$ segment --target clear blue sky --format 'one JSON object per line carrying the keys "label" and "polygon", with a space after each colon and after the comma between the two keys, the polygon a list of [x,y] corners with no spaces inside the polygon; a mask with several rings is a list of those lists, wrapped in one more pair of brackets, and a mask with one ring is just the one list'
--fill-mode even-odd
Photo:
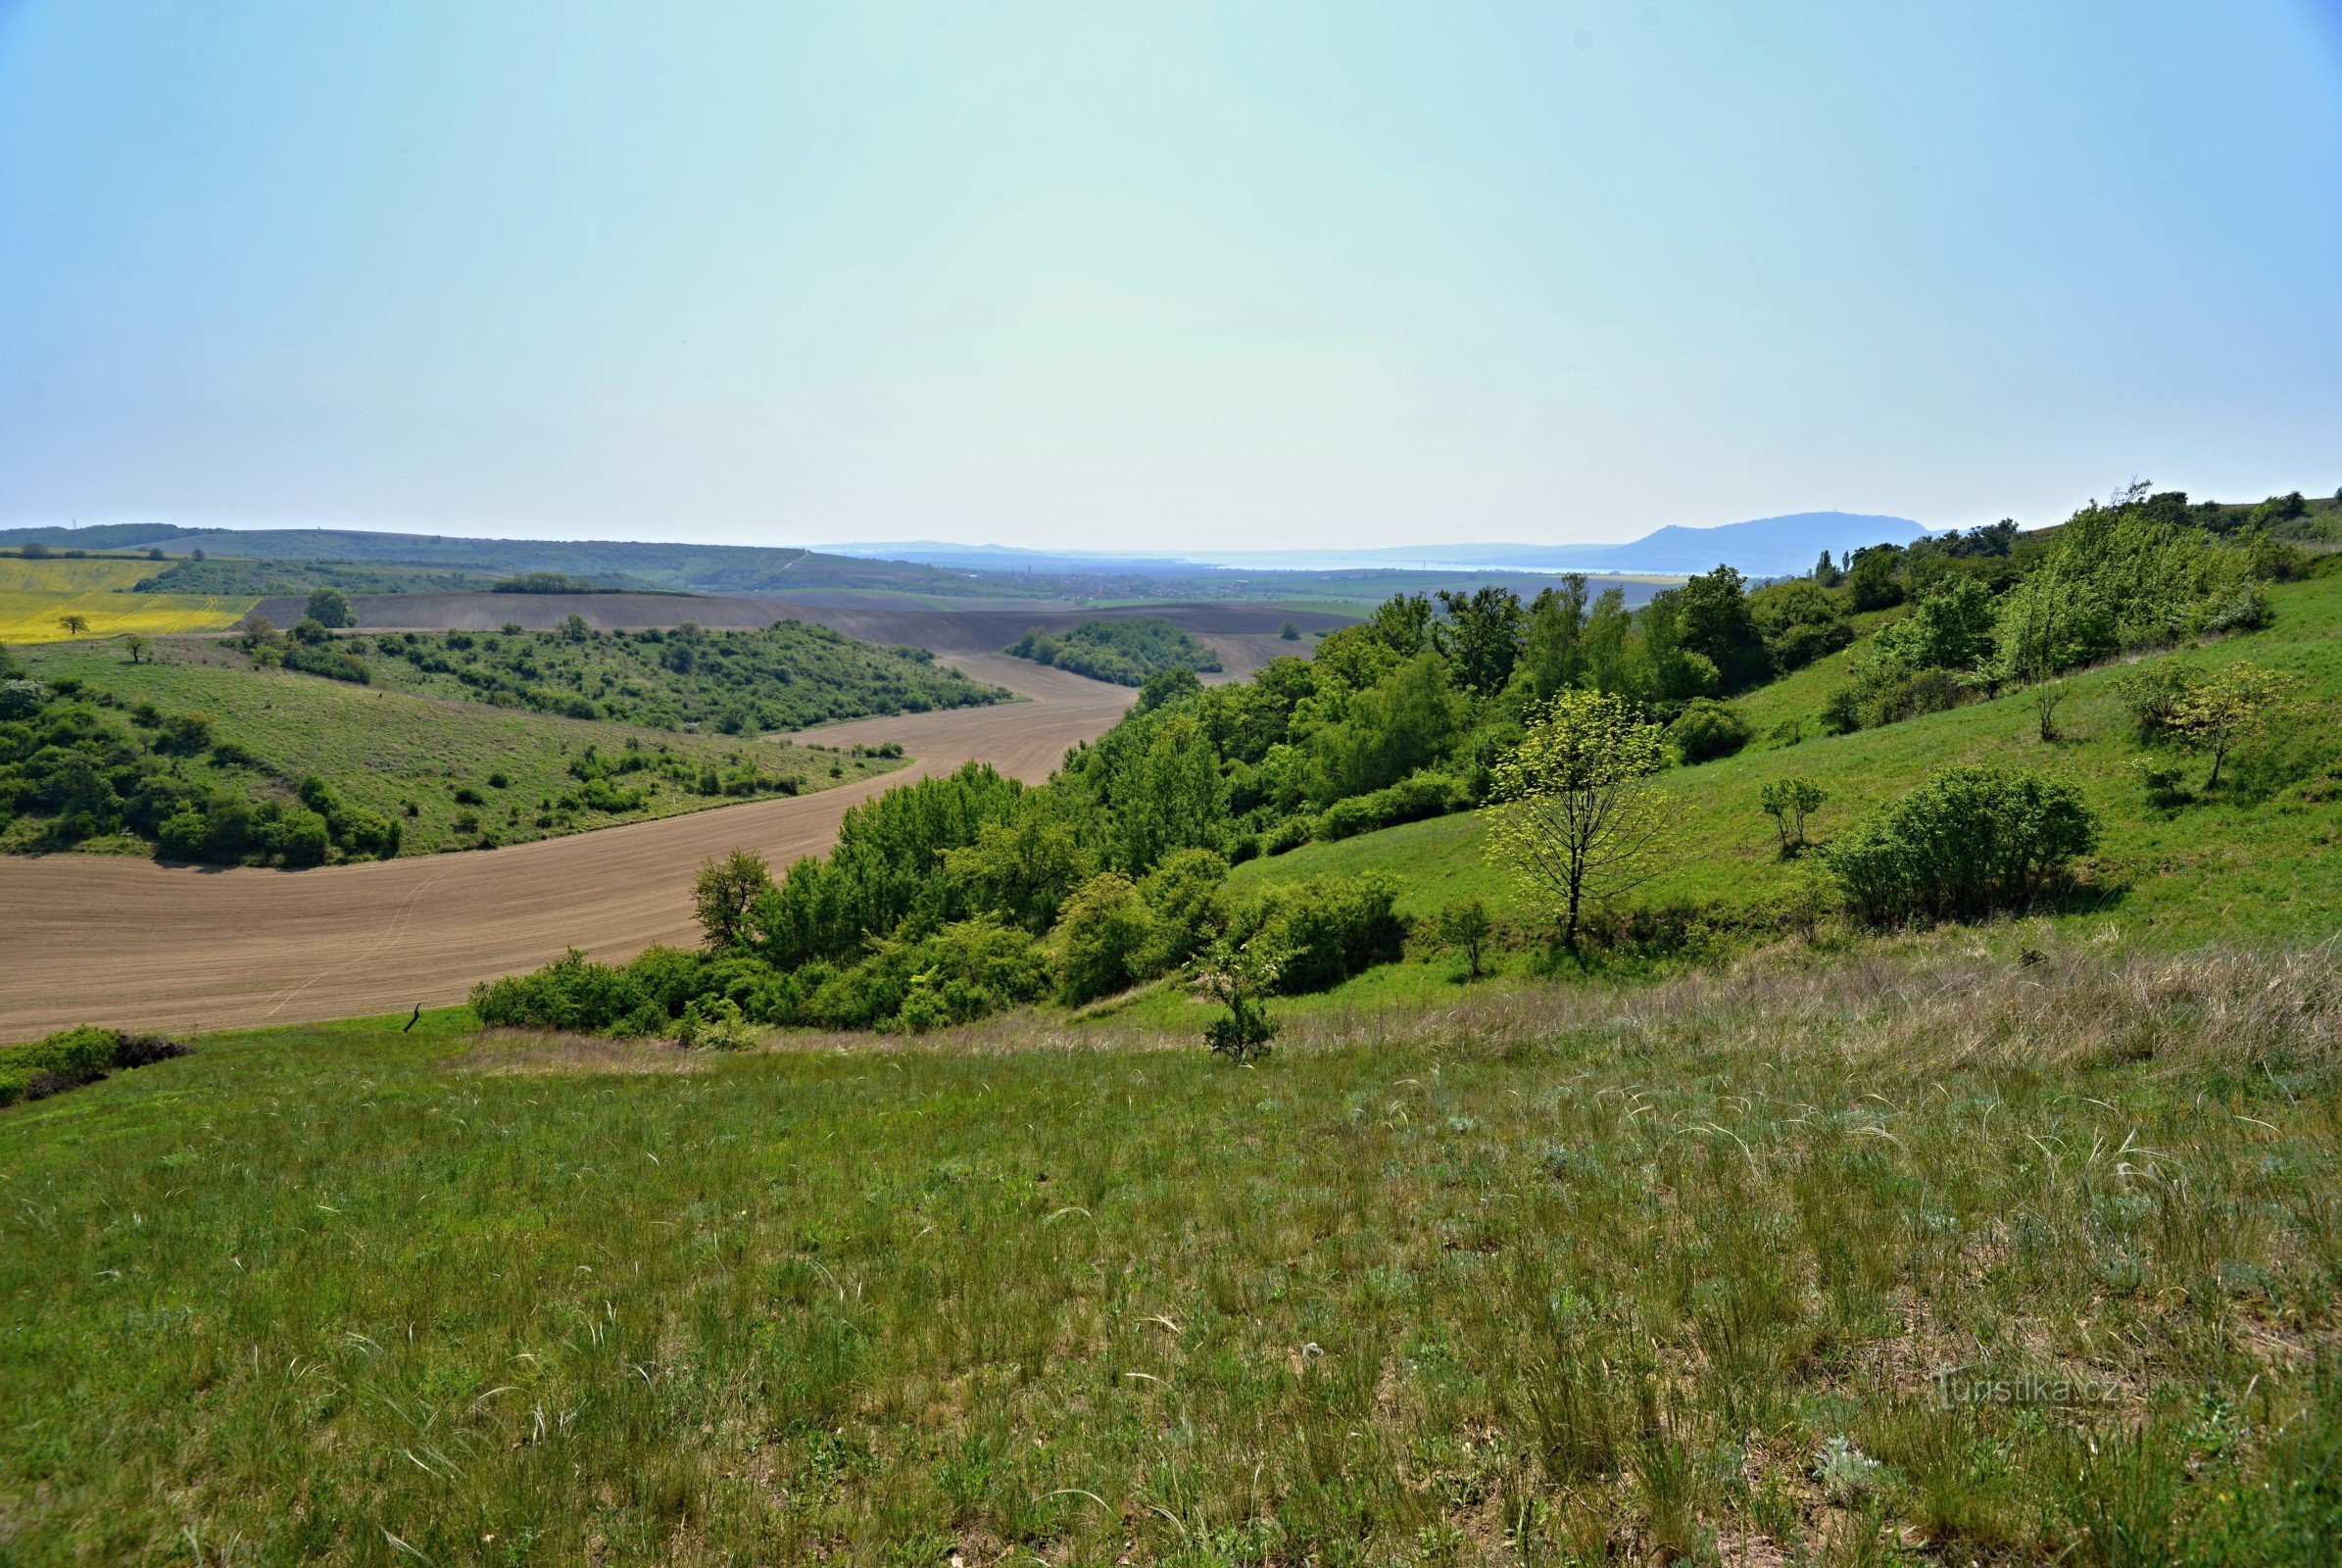
{"label": "clear blue sky", "polygon": [[2226,498],[2342,485],[2342,0],[1549,4],[1038,6],[0,0],[0,518],[339,524],[442,531],[806,542],[918,537],[1099,548],[1349,546],[1441,539],[1583,540],[1818,507],[1897,513],[1933,524],[2054,517],[2133,475]]}

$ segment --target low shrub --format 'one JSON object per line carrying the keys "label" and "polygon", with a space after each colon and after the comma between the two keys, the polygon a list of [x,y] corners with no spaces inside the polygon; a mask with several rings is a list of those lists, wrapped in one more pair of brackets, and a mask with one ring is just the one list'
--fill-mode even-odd
{"label": "low shrub", "polygon": [[1241,943],[1279,955],[1274,988],[1288,995],[1323,990],[1380,963],[1397,960],[1403,952],[1406,924],[1393,910],[1398,886],[1388,876],[1370,873],[1350,876],[1324,876],[1266,891],[1235,919],[1232,932]]}
{"label": "low shrub", "polygon": [[2097,821],[2074,788],[2030,772],[1960,765],[1937,775],[1826,852],[1829,866],[1840,882],[1856,914],[1875,924],[1886,925],[1918,920],[1976,919],[2001,908],[2023,908],[2041,899],[2068,875],[2073,861],[2096,846]]}
{"label": "low shrub", "polygon": [[670,1016],[633,972],[591,961],[580,950],[570,948],[563,957],[534,972],[479,983],[470,994],[470,1005],[481,1021],[489,1026],[639,1035],[665,1032]]}
{"label": "low shrub", "polygon": [[29,1043],[0,1048],[0,1106],[41,1098],[102,1079],[114,1070],[135,1068],[187,1054],[185,1046],[159,1036],[133,1036],[95,1026],[78,1026]]}
{"label": "low shrub", "polygon": [[1692,764],[1732,755],[1746,746],[1754,733],[1737,710],[1723,702],[1705,698],[1693,698],[1667,730],[1683,763]]}

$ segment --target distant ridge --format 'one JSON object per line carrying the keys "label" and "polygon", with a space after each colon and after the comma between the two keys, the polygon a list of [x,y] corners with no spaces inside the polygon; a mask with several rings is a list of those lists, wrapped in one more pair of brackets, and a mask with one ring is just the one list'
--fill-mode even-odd
{"label": "distant ridge", "polygon": [[1824,548],[1837,554],[1880,543],[1905,544],[1930,531],[1915,520],[1898,516],[1826,511],[1778,515],[1708,527],[1668,525],[1630,543],[1551,545],[1522,543],[1430,544],[1355,550],[1183,552],[1171,557],[914,541],[830,546],[832,552],[914,562],[933,565],[999,570],[1125,570],[1160,574],[1202,566],[1255,571],[1399,568],[1689,575],[1727,564],[1752,577],[1785,576],[1811,570]]}

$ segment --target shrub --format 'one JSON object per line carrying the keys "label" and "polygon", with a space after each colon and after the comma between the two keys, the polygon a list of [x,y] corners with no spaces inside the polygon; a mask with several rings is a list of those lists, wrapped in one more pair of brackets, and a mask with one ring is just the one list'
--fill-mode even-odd
{"label": "shrub", "polygon": [[1738,711],[1726,703],[1706,698],[1693,698],[1669,728],[1668,734],[1683,763],[1692,764],[1737,753],[1752,739],[1752,730]]}
{"label": "shrub", "polygon": [[2027,772],[1961,765],[1938,774],[1828,851],[1828,861],[1857,914],[1878,925],[1919,920],[1980,918],[1997,908],[2025,907],[2047,893],[2096,842],[2097,821],[2074,787]]}
{"label": "shrub", "polygon": [[730,1051],[742,1050],[756,1045],[758,1037],[756,1027],[745,1018],[739,1004],[725,995],[694,997],[687,1003],[676,1030],[677,1043],[688,1049]]}
{"label": "shrub", "polygon": [[1145,977],[1143,957],[1155,932],[1152,916],[1131,878],[1115,871],[1092,877],[1064,905],[1056,929],[1061,943],[1059,996],[1072,1006],[1118,991]]}
{"label": "shrub", "polygon": [[1279,956],[1275,988],[1289,995],[1324,990],[1370,967],[1399,957],[1405,939],[1405,924],[1393,911],[1397,884],[1379,873],[1320,877],[1266,892],[1235,925],[1247,946],[1255,942]]}
{"label": "shrub", "polygon": [[1139,885],[1140,896],[1152,915],[1152,932],[1140,964],[1145,974],[1158,974],[1179,966],[1202,951],[1224,930],[1227,918],[1225,883],[1230,867],[1228,860],[1207,849],[1185,849],[1168,855]]}
{"label": "shrub", "polygon": [[211,847],[211,822],[204,813],[188,808],[167,817],[157,828],[158,852],[163,858],[182,860],[200,860],[206,858]]}
{"label": "shrub", "polygon": [[668,1016],[632,973],[592,961],[579,950],[570,949],[563,957],[532,973],[479,983],[471,992],[470,1004],[482,1023],[500,1027],[532,1027],[571,1031],[639,1034],[663,1032]]}
{"label": "shrub", "polygon": [[87,1025],[53,1034],[34,1042],[0,1049],[0,1105],[95,1081],[105,1076],[114,1066],[116,1052],[122,1038],[117,1032]]}
{"label": "shrub", "polygon": [[2203,679],[2199,670],[2167,658],[2146,662],[2115,685],[2114,692],[2130,714],[2133,734],[2140,743],[2154,745],[2172,739],[2179,706]]}
{"label": "shrub", "polygon": [[1482,974],[1484,951],[1492,931],[1492,921],[1485,903],[1477,898],[1469,898],[1446,905],[1439,913],[1437,929],[1441,943],[1466,955],[1469,977],[1477,978]]}
{"label": "shrub", "polygon": [[1767,782],[1760,791],[1759,806],[1775,821],[1782,859],[1791,858],[1806,848],[1806,817],[1828,800],[1827,791],[1810,781],[1795,776]]}
{"label": "shrub", "polygon": [[1225,1015],[1208,1022],[1203,1035],[1209,1052],[1242,1064],[1266,1056],[1280,1026],[1266,1014],[1263,1000],[1280,980],[1280,960],[1270,948],[1256,941],[1237,948],[1224,943],[1215,947],[1196,977],[1203,992],[1226,1008]]}

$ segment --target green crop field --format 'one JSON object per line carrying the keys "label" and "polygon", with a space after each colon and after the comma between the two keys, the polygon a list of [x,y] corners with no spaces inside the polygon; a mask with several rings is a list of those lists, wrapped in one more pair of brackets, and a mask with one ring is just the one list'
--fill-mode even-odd
{"label": "green crop field", "polygon": [[[2215,936],[2286,938],[2342,925],[2342,576],[2331,575],[2274,588],[2275,623],[2268,629],[2201,648],[2152,656],[2210,667],[2240,659],[2304,676],[2311,699],[2284,731],[2242,764],[2235,789],[2219,802],[2167,809],[2151,807],[2127,762],[2141,753],[2113,688],[2135,661],[2071,676],[2072,698],[2057,711],[2062,740],[2041,744],[2027,697],[2010,696],[1844,736],[1821,737],[1815,719],[1826,694],[1842,680],[1848,654],[1834,655],[1739,700],[1760,739],[1740,755],[1665,774],[1671,824],[1658,874],[1633,896],[1645,903],[1683,899],[1746,906],[1792,894],[1803,867],[1779,859],[1773,825],[1757,804],[1764,783],[1793,774],[1820,782],[1831,796],[1813,821],[1819,842],[1954,762],[1991,760],[2034,768],[2074,782],[2106,822],[2093,878],[2115,898],[2063,920],[2137,940],[2193,941]],[[1316,845],[1238,866],[1232,885],[1252,888],[1333,871],[1385,870],[1399,879],[1401,910],[1421,914],[1472,895],[1509,906],[1517,900],[1512,881],[1486,858],[1483,816],[1468,812]],[[1762,738],[1787,719],[1803,719],[1803,741],[1790,747]]]}
{"label": "green crop field", "polygon": [[2342,1521],[2342,1373],[2331,1356],[2342,1260],[2336,1037],[2342,991],[2330,953],[2130,958],[2052,939],[2027,964],[1954,941],[1637,988],[1509,989],[1301,1024],[1264,1067],[1236,1071],[1130,1019],[986,1025],[919,1047],[710,1054],[657,1044],[473,1035],[464,1012],[214,1038],[195,1053],[0,1116],[0,1549],[11,1562],[494,1563],[548,1561],[1202,1563],[2310,1561]]}
{"label": "green crop field", "polygon": [[[403,855],[530,840],[592,827],[670,815],[724,804],[728,796],[696,787],[702,769],[727,778],[753,766],[767,782],[786,777],[806,792],[899,767],[899,760],[848,756],[817,747],[687,734],[410,695],[289,671],[250,669],[200,644],[165,646],[162,662],[130,664],[118,644],[27,649],[23,662],[39,679],[73,678],[128,707],[150,702],[167,714],[209,713],[215,739],[243,748],[281,789],[317,774],[352,804],[402,823]],[[617,782],[642,797],[623,809],[610,810],[579,800],[581,781],[572,770],[590,749],[619,759],[631,748],[676,763],[696,781],[687,785],[657,766],[622,775]],[[252,776],[250,767],[224,768],[208,759],[182,764],[197,776]]]}

